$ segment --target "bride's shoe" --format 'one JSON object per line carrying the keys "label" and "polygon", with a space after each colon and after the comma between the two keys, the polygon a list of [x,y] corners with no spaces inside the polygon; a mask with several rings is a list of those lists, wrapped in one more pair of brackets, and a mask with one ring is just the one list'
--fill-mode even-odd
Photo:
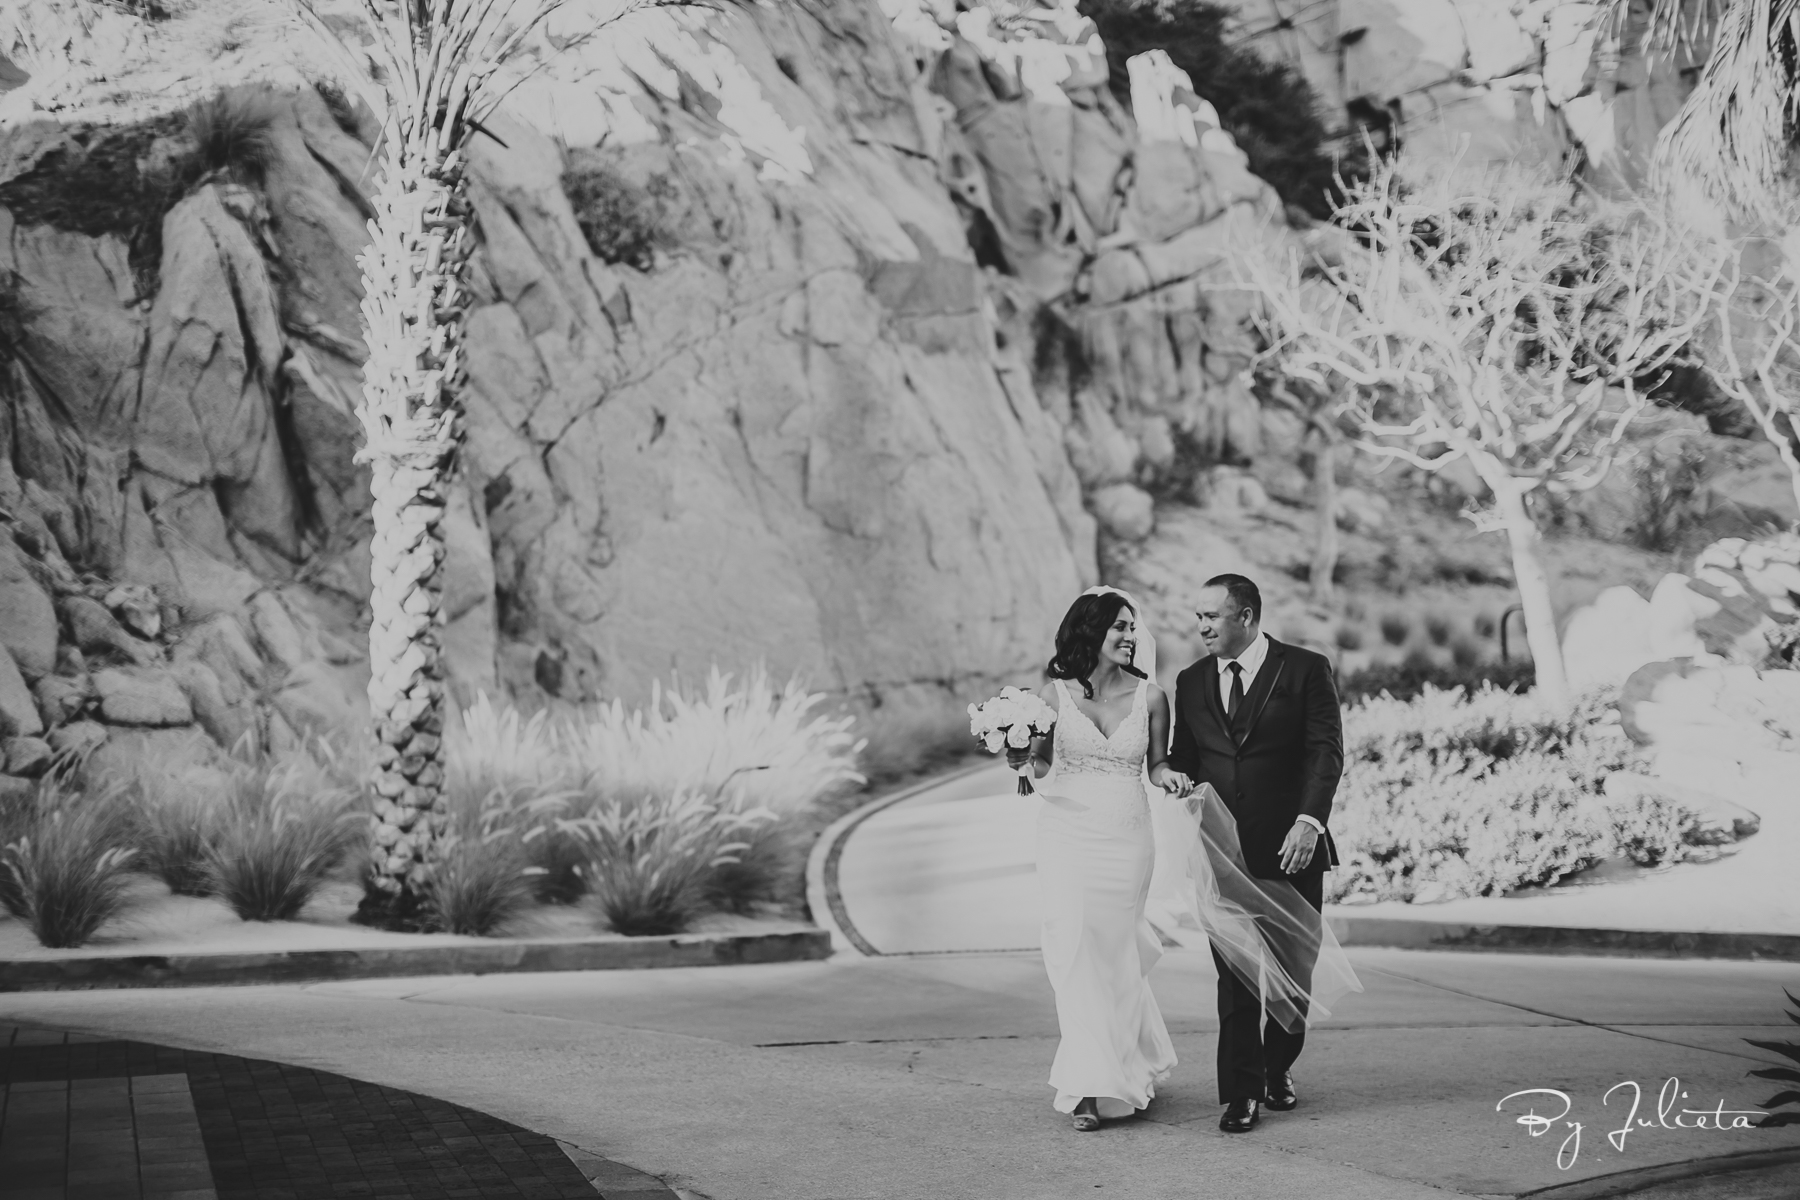
{"label": "bride's shoe", "polygon": [[1097,1130],[1101,1124],[1097,1111],[1097,1102],[1092,1098],[1083,1098],[1074,1111],[1072,1121],[1074,1129],[1079,1132],[1088,1132]]}

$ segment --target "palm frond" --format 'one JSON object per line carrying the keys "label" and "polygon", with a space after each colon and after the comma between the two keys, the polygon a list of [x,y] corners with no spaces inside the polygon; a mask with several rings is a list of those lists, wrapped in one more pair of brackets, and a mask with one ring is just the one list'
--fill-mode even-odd
{"label": "palm frond", "polygon": [[1667,182],[1693,181],[1710,197],[1743,216],[1767,217],[1781,192],[1789,137],[1800,96],[1795,52],[1800,46],[1800,0],[1741,0],[1721,6],[1714,0],[1693,7],[1705,17],[1682,15],[1690,7],[1675,0],[1658,0],[1655,26],[1662,40],[1679,42],[1702,32],[1712,44],[1696,87],[1678,116],[1660,135],[1651,165],[1658,178]]}

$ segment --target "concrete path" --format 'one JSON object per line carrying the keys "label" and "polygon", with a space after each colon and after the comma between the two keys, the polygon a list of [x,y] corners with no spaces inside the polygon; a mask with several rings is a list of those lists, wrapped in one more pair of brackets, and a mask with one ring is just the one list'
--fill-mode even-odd
{"label": "concrete path", "polygon": [[[1623,1170],[1749,1150],[1788,1149],[1769,1198],[1800,1190],[1800,1129],[1723,1131],[1643,1127],[1617,1151],[1604,1138],[1624,1117],[1601,1096],[1620,1081],[1637,1081],[1652,1119],[1659,1087],[1678,1077],[1679,1107],[1751,1109],[1773,1089],[1745,1072],[1778,1060],[1741,1039],[1793,1036],[1782,1015],[1784,986],[1800,991],[1795,965],[1353,950],[1367,989],[1312,1034],[1298,1077],[1303,1103],[1244,1137],[1218,1133],[1213,1074],[1213,976],[1206,956],[1173,950],[1152,976],[1183,1061],[1144,1117],[1077,1135],[1053,1109],[1045,1079],[1056,1041],[1050,992],[1035,954],[956,954],[743,967],[393,980],[286,987],[0,995],[0,1019],[292,1063],[440,1098],[500,1118],[719,1200],[917,1200],[921,1197],[1065,1198],[1106,1194],[1148,1198],[1415,1200],[1448,1195],[1508,1196]],[[1556,1165],[1571,1128],[1534,1138],[1517,1122],[1532,1102],[1501,1098],[1532,1087],[1566,1092],[1583,1133],[1566,1171]]]}

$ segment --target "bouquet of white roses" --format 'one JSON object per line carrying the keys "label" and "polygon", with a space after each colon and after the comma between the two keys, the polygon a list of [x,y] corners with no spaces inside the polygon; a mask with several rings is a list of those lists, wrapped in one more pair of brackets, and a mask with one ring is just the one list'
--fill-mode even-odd
{"label": "bouquet of white roses", "polygon": [[[1016,749],[1028,747],[1033,738],[1049,735],[1056,723],[1057,711],[1036,695],[1017,687],[1005,687],[999,695],[981,704],[970,704],[968,710],[971,720],[971,731],[990,753],[1000,753],[1009,746]],[[1035,772],[1033,764],[1029,761],[1019,769],[1018,795],[1030,795],[1034,792],[1030,781]]]}

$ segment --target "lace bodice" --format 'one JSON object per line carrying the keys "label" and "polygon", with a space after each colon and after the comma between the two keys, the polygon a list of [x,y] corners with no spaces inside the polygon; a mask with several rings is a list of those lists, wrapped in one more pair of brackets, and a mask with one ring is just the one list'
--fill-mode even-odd
{"label": "lace bodice", "polygon": [[1059,693],[1060,707],[1055,743],[1058,773],[1101,775],[1136,779],[1142,770],[1149,746],[1149,728],[1147,702],[1147,681],[1141,681],[1136,690],[1132,709],[1109,740],[1074,700],[1062,679],[1054,682]]}

